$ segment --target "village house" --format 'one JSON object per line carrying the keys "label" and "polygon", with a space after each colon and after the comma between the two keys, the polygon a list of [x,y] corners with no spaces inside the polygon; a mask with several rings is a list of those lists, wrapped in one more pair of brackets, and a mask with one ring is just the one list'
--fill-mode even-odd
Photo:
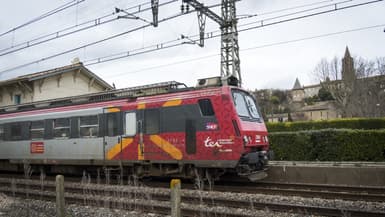
{"label": "village house", "polygon": [[11,79],[0,81],[0,107],[12,106],[17,105],[65,97],[76,96],[78,95],[95,93],[113,89],[113,87],[88,69],[80,62],[77,61],[70,65],[48,70],[20,76]]}

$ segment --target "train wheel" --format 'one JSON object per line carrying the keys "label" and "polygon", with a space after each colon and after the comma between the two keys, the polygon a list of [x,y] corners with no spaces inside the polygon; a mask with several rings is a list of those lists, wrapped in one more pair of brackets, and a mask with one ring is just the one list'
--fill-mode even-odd
{"label": "train wheel", "polygon": [[194,168],[194,180],[195,188],[199,190],[204,190],[204,180],[203,176],[204,172],[203,170],[205,169],[198,168]]}
{"label": "train wheel", "polygon": [[214,184],[214,180],[215,182],[214,178],[208,169],[206,169],[205,172],[205,179],[207,182],[208,186],[208,190],[211,191],[213,190]]}
{"label": "train wheel", "polygon": [[218,175],[217,171],[215,169],[213,170],[201,168],[194,168],[194,174],[195,180],[194,178],[196,190],[197,189],[200,190],[204,190],[206,184],[206,190],[213,190],[215,181],[219,177],[216,175]]}

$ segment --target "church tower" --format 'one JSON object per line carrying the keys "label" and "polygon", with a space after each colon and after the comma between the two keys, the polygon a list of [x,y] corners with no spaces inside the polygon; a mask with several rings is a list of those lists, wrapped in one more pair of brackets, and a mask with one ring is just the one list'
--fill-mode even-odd
{"label": "church tower", "polygon": [[304,88],[301,85],[297,77],[294,85],[291,91],[291,95],[292,95],[293,102],[302,102],[304,100],[305,96]]}
{"label": "church tower", "polygon": [[345,54],[343,58],[342,59],[342,81],[347,84],[352,84],[355,80],[356,78],[354,66],[354,61],[350,54],[348,47],[346,47]]}

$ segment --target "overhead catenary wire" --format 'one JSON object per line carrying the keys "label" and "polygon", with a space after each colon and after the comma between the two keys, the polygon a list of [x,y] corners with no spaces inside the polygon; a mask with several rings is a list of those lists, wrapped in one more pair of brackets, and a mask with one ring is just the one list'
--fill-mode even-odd
{"label": "overhead catenary wire", "polygon": [[0,34],[0,37],[6,35],[15,31],[31,24],[48,17],[64,10],[70,8],[79,4],[85,1],[86,0],[73,0],[73,1],[66,3],[56,8],[41,15],[31,20],[26,22]]}
{"label": "overhead catenary wire", "polygon": [[[333,2],[336,0],[322,0],[324,1],[320,1],[306,4],[300,5],[295,6],[281,9],[271,11],[267,12],[258,13],[254,14],[238,15],[237,18],[239,20],[246,19],[258,16],[262,16],[267,15],[278,13],[291,10],[303,8],[313,6],[322,4],[327,3]],[[347,0],[350,1],[350,2],[355,0]]]}
{"label": "overhead catenary wire", "polygon": [[[53,55],[42,58],[41,59],[30,62],[20,65],[10,68],[0,71],[0,74],[10,71],[18,69],[37,63],[44,61],[66,54],[82,49],[86,48],[90,46],[95,45],[124,35],[146,28],[152,26],[152,24],[145,24],[145,25],[128,30],[108,37],[100,40],[96,41],[83,45],[64,51]],[[162,19],[158,21],[160,23],[183,15],[185,14],[176,14],[178,15],[174,15],[167,18]]]}
{"label": "overhead catenary wire", "polygon": [[[94,45],[125,35],[139,30],[147,28],[152,26],[152,24],[145,24],[145,25],[128,30],[108,37],[100,40],[96,41],[67,50],[53,55],[42,58],[41,59],[30,62],[0,71],[0,74],[10,71],[18,69],[34,64],[38,63],[66,54],[82,49],[86,48],[90,46]],[[196,12],[196,10],[190,10],[189,12],[183,13],[179,13],[162,19],[157,22],[161,23],[189,13]],[[220,4],[216,4],[209,7],[220,6]]]}
{"label": "overhead catenary wire", "polygon": [[[41,44],[57,39],[77,33],[86,30],[105,24],[110,23],[121,18],[119,17],[113,17],[116,13],[114,12],[109,14],[98,17],[94,19],[83,22],[79,24],[64,28],[58,31],[40,36],[33,39],[16,44],[6,48],[0,49],[0,56],[3,56]],[[137,10],[129,13],[131,14],[136,14],[150,10],[151,10],[151,7],[147,7],[143,8],[144,5],[148,5],[148,3],[141,3],[143,4],[133,6],[122,10],[125,10],[123,11],[136,9]],[[180,0],[170,0],[159,4],[159,7],[164,6]]]}
{"label": "overhead catenary wire", "polygon": [[[332,9],[305,15],[293,18],[290,18],[285,20],[281,20],[267,24],[263,22],[259,21],[253,23],[258,25],[242,29],[243,28],[239,28],[238,32],[242,32],[254,29],[286,22],[287,22],[304,18],[318,15],[346,9],[361,6],[378,2],[382,1],[384,0],[375,0],[371,1],[342,7],[337,7],[338,4],[333,4],[335,7]],[[148,27],[152,25],[148,24],[141,27],[138,27],[122,33],[94,42],[56,54],[31,62],[24,64],[11,68],[0,71],[0,74],[27,66],[47,60],[62,55],[84,48],[105,41],[136,31],[140,29]],[[136,55],[146,53],[152,52],[158,50],[177,46],[182,45],[182,43],[166,45],[161,43],[156,45],[153,49],[146,50],[140,51],[142,50],[136,50]],[[102,57],[100,58],[96,58],[97,62],[91,64],[97,64],[110,61],[127,57],[135,55],[132,51],[127,51],[125,55],[119,57],[119,56],[111,58]],[[221,36],[220,32],[219,34],[213,34],[220,31],[215,31],[206,34],[206,39],[214,38]],[[178,14],[161,20],[158,22],[163,22],[180,16],[185,14]],[[195,36],[191,36],[190,39]],[[190,13],[194,11],[193,9]]]}
{"label": "overhead catenary wire", "polygon": [[[190,44],[196,44],[198,40],[194,40],[190,38],[200,37],[196,34],[197,35],[186,36],[182,35],[182,38],[165,42],[160,43],[128,51],[121,52],[109,55],[88,60],[84,61],[83,64],[88,62],[90,66],[91,65],[101,63],[104,61],[110,61],[130,56],[136,52],[141,52],[148,50],[154,51],[159,48],[163,49],[173,47],[175,47],[175,45],[170,46],[169,44],[173,42],[179,41],[184,38],[189,41],[183,43]],[[318,9],[327,7],[334,6],[338,4],[354,1],[355,0],[345,0],[341,1],[331,4],[329,4],[311,9],[308,9],[275,17],[257,21],[250,23],[239,25],[240,26],[248,25],[258,23],[262,23],[262,24],[266,21],[291,15],[310,11]],[[263,14],[272,14],[272,13],[285,11],[289,9],[294,9],[321,4],[322,3],[327,3],[335,0],[327,0],[325,1],[321,1],[319,2],[292,7],[286,9],[282,9],[270,12],[262,13]],[[215,30],[206,34],[206,39],[211,35],[212,37],[214,33],[220,32],[219,30]],[[215,7],[219,5],[214,5]],[[251,16],[247,18],[254,17]],[[215,36],[216,37],[219,35]]]}
{"label": "overhead catenary wire", "polygon": [[[335,32],[328,33],[317,35],[306,37],[283,41],[272,43],[259,45],[246,48],[242,49],[240,49],[240,51],[245,52],[253,50],[276,46],[280,45],[293,43],[310,40],[327,37],[343,34],[354,32],[362,31],[372,29],[383,27],[385,26],[385,22],[384,24],[382,24],[351,29]],[[109,75],[109,77],[119,77],[123,75],[130,74],[156,69],[167,67],[184,63],[197,61],[214,57],[220,56],[220,53],[215,53],[194,58],[162,64],[144,68],[126,72],[119,73],[117,74]],[[87,66],[93,64],[84,64]]]}
{"label": "overhead catenary wire", "polygon": [[[269,25],[268,21],[275,20],[279,18],[287,17],[295,15],[302,14],[306,12],[316,11],[321,9],[333,7],[332,9],[327,10],[307,15],[295,17],[291,19],[285,20],[284,19],[285,22],[295,20],[302,19],[311,16],[322,15],[320,14],[328,13],[340,10],[342,10],[365,5],[379,2],[384,0],[377,0],[356,4],[343,7],[338,7],[338,5],[354,1],[355,0],[345,0],[337,3],[334,3],[316,7],[299,11],[294,12],[273,17],[255,21],[249,23],[241,24],[238,26],[241,27],[257,23],[260,23],[261,26]],[[272,22],[271,24],[276,24],[276,22]]]}
{"label": "overhead catenary wire", "polygon": [[[91,20],[86,21],[82,23],[71,26],[52,33],[46,34],[33,39],[16,44],[6,48],[0,49],[0,56],[3,56],[41,44],[57,39],[77,33],[86,30],[105,24],[115,21],[121,17],[117,17],[109,18],[117,13],[114,12],[109,14],[98,17]],[[277,10],[258,14],[260,16],[277,13],[284,11],[300,8],[306,7],[319,4],[330,2],[335,0],[326,0],[317,2],[308,4]],[[150,1],[145,3],[143,3],[123,9],[122,11],[126,11],[135,9],[137,10],[129,13],[133,15],[150,10],[151,7],[142,8],[146,5],[150,5]],[[159,7],[164,6],[178,1],[180,0],[171,0],[159,4]],[[241,17],[237,19],[241,19],[250,18],[256,16],[257,15],[250,15],[247,17]],[[218,5],[209,6],[209,7],[218,6]],[[354,1],[350,0],[348,1]]]}
{"label": "overhead catenary wire", "polygon": [[[163,49],[170,48],[178,46],[185,44],[184,42],[180,42],[183,38],[177,38],[179,39],[172,40],[141,48],[109,55],[84,61],[83,63],[87,65],[93,65],[101,63],[108,62],[119,59],[125,58],[136,55],[140,54],[147,53]],[[239,33],[255,29],[287,22],[291,21],[305,18],[322,14],[326,13],[330,13],[336,11],[364,5],[363,3],[359,3],[361,4],[347,6],[310,14],[284,20],[275,21],[275,22],[268,23],[264,20],[255,21],[246,25],[239,25],[238,31]],[[215,30],[205,34],[205,39],[209,39],[216,38],[222,36],[219,30]],[[191,43],[198,43],[200,39],[198,34],[184,37]],[[378,0],[376,1],[371,1],[366,3],[366,4],[378,2],[383,0]],[[241,28],[244,26],[249,26],[252,24],[257,24],[246,28]],[[275,18],[269,18],[265,20],[271,20]],[[278,16],[279,19],[284,16]],[[309,10],[304,10],[307,12]],[[330,7],[331,5],[327,5]],[[319,9],[319,7],[316,8]]]}
{"label": "overhead catenary wire", "polygon": [[[16,44],[6,48],[0,49],[0,56],[3,56],[41,44],[57,39],[77,33],[86,30],[105,24],[115,21],[120,18],[118,17],[109,18],[117,13],[114,12],[109,14],[108,14],[86,21],[82,23],[78,24],[56,31],[52,33],[46,34],[33,39]],[[324,0],[318,2],[296,6],[268,12],[257,14],[260,16],[282,12],[284,11],[296,9],[325,3],[334,1],[336,0]],[[136,5],[132,6],[122,10],[125,11],[136,9],[137,10],[129,13],[134,15],[138,13],[147,11],[151,9],[151,7],[142,8],[146,5],[150,5],[150,1]],[[158,7],[164,6],[178,1],[180,0],[168,0],[170,1],[160,3]],[[246,19],[251,18],[258,15],[256,14],[252,15],[248,15],[247,17],[241,17],[237,19]],[[217,5],[213,5],[208,7],[219,6]],[[348,0],[353,1],[355,0]]]}

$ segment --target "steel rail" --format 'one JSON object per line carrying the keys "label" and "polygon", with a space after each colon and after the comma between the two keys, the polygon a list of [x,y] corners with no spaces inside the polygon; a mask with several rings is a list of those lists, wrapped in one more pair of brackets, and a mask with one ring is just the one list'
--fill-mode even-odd
{"label": "steel rail", "polygon": [[[65,185],[66,193],[66,201],[71,203],[80,204],[84,203],[98,206],[102,203],[118,204],[122,207],[130,208],[135,207],[141,207],[145,210],[150,210],[154,212],[165,214],[169,214],[169,202],[170,196],[169,191],[158,191],[142,192],[143,188],[139,188],[130,186],[110,186],[91,184],[68,183]],[[182,192],[182,200],[186,205],[183,209],[184,215],[200,214],[201,210],[192,208],[194,204],[203,204],[212,207],[227,207],[231,210],[244,209],[261,210],[266,209],[279,212],[286,212],[289,210],[295,213],[335,216],[345,215],[350,216],[384,216],[385,212],[370,211],[364,210],[354,210],[350,209],[342,210],[341,208],[312,206],[293,204],[274,203],[268,202],[248,201],[239,199],[214,198],[210,196],[199,196],[199,194],[190,195]],[[1,187],[0,191],[10,195],[39,199],[54,200],[56,196],[54,192],[54,181],[48,181],[42,182],[35,180],[12,180],[9,187]],[[241,214],[234,212],[224,214],[227,216],[250,216],[249,212]],[[148,198],[143,203],[138,199],[131,200],[133,194],[144,198]],[[212,212],[218,215],[218,211],[205,211],[205,214]],[[7,180],[1,177],[0,181],[3,182]],[[148,197],[154,202],[149,204]],[[44,189],[38,189],[43,187],[44,184]],[[23,186],[26,188],[19,188]]]}

